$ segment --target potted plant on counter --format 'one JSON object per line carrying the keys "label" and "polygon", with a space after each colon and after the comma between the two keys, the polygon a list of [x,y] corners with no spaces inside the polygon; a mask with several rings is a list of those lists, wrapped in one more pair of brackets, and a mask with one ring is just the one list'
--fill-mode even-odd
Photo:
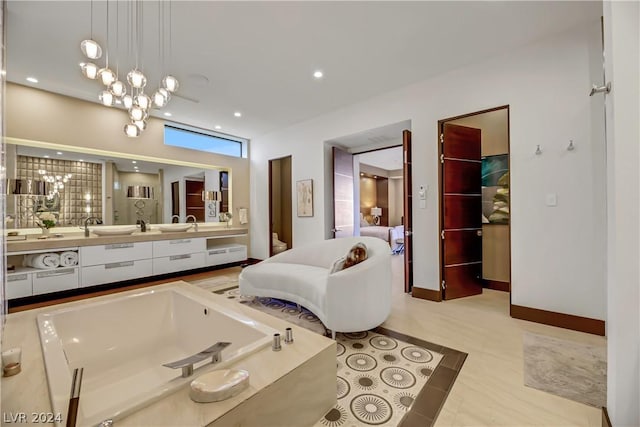
{"label": "potted plant on counter", "polygon": [[54,214],[50,212],[42,212],[37,215],[39,220],[35,223],[41,228],[43,236],[48,236],[51,228],[55,227],[56,223],[56,218]]}

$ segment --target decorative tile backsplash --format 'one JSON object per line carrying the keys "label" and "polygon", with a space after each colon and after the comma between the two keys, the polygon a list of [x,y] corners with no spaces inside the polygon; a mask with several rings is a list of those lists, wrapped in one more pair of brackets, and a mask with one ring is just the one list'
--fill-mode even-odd
{"label": "decorative tile backsplash", "polygon": [[37,218],[35,216],[36,211],[47,210],[52,211],[58,217],[57,226],[78,225],[82,219],[88,216],[102,217],[102,165],[97,163],[83,162],[17,155],[16,176],[20,179],[28,179],[41,180],[42,176],[39,171],[45,170],[48,175],[63,177],[68,174],[72,175],[58,192],[57,199],[49,199],[45,196],[29,197],[19,197],[17,207],[21,220],[21,227],[35,227]]}

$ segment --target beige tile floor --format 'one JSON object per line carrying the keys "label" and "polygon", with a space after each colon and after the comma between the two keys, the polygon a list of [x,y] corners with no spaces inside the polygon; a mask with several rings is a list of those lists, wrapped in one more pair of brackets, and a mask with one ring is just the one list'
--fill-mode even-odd
{"label": "beige tile floor", "polygon": [[[601,426],[601,410],[544,392],[524,386],[523,335],[525,331],[589,344],[606,346],[605,338],[597,336],[509,318],[509,293],[485,289],[482,295],[438,303],[414,298],[403,292],[403,268],[401,256],[393,256],[393,295],[392,314],[382,326],[386,328],[468,353],[468,357],[438,418],[435,425],[440,427],[459,426],[581,426],[592,427]],[[240,267],[218,271],[212,274],[227,280],[235,279],[240,271]]]}
{"label": "beige tile floor", "polygon": [[606,338],[510,318],[508,314],[509,306],[509,294],[505,292],[486,290],[481,295],[438,303],[414,298],[402,292],[402,257],[393,257],[394,288],[392,313],[383,326],[387,328],[468,353],[467,359],[435,425],[440,427],[457,426],[601,426],[601,410],[524,386],[523,375],[523,333],[526,331],[589,344],[606,346]]}

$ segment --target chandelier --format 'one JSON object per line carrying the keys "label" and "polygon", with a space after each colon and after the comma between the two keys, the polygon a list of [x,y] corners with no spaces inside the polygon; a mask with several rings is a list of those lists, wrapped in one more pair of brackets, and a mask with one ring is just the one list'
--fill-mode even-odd
{"label": "chandelier", "polygon": [[[163,77],[160,81],[156,90],[152,92],[144,92],[149,89],[147,78],[140,68],[140,54],[143,44],[143,7],[144,1],[134,0],[127,3],[129,6],[127,20],[130,24],[128,35],[135,52],[135,65],[126,75],[126,81],[120,80],[118,59],[115,72],[110,68],[109,59],[109,0],[106,1],[107,14],[106,18],[107,46],[105,53],[105,67],[100,67],[94,62],[102,57],[102,47],[93,39],[93,0],[91,0],[91,37],[81,42],[80,46],[82,53],[90,60],[80,64],[82,73],[86,78],[99,81],[104,87],[97,97],[104,106],[111,107],[120,104],[128,111],[129,122],[124,125],[124,133],[129,137],[138,137],[146,127],[147,122],[151,109],[160,109],[167,105],[173,93],[178,90],[179,82],[174,76],[165,73],[165,39],[168,34],[164,31],[166,3],[169,8],[169,56],[171,56],[171,2],[158,1],[158,8],[159,23],[158,28],[158,48]],[[116,0],[116,51],[119,55],[119,2]]]}
{"label": "chandelier", "polygon": [[50,199],[59,194],[60,191],[64,189],[64,184],[66,184],[72,176],[72,174],[58,175],[50,175],[45,169],[39,169],[38,172],[44,182],[51,184],[48,189],[47,198]]}

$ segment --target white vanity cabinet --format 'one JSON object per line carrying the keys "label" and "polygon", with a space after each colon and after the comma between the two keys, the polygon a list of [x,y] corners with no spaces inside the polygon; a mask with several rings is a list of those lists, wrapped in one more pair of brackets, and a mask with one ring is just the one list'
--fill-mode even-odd
{"label": "white vanity cabinet", "polygon": [[153,241],[153,275],[172,273],[179,271],[201,268],[205,266],[205,262],[206,238],[182,238],[180,239]]}
{"label": "white vanity cabinet", "polygon": [[218,245],[212,245],[207,248],[205,262],[206,266],[213,266],[244,261],[247,259],[247,246],[240,244],[220,244]]}
{"label": "white vanity cabinet", "polygon": [[129,242],[95,246],[85,246],[80,248],[80,256],[82,267],[80,286],[85,287],[146,277],[153,275],[152,261],[153,253],[153,242]]}
{"label": "white vanity cabinet", "polygon": [[62,248],[51,250],[41,250],[14,252],[7,252],[7,262],[17,267],[13,270],[7,271],[5,291],[7,299],[12,299],[25,297],[47,293],[78,288],[79,284],[79,269],[78,265],[61,266],[53,268],[35,268],[23,265],[26,256],[31,255],[54,253],[60,254],[64,252],[78,252],[78,247],[73,247],[69,248]]}
{"label": "white vanity cabinet", "polygon": [[78,267],[64,267],[48,270],[44,270],[32,273],[32,279],[33,295],[37,295],[47,293],[77,288],[79,282]]}
{"label": "white vanity cabinet", "polygon": [[7,273],[5,292],[6,299],[11,299],[24,297],[33,295],[32,282],[32,274],[23,272],[19,273]]}

